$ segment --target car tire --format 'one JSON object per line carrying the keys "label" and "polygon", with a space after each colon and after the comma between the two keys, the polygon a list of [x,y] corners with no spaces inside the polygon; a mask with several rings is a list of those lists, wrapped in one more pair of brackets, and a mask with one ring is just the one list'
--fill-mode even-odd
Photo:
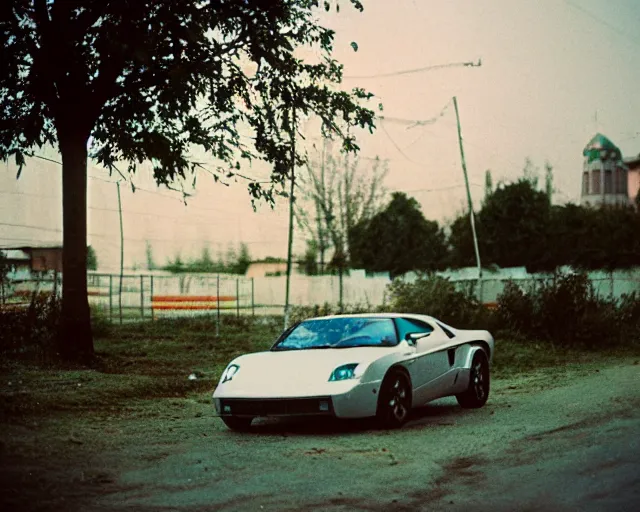
{"label": "car tire", "polygon": [[469,385],[466,391],[455,396],[460,406],[464,408],[481,408],[488,400],[490,388],[490,372],[488,359],[484,350],[478,350],[474,355],[472,361],[469,378]]}
{"label": "car tire", "polygon": [[251,424],[254,418],[248,417],[222,416],[221,419],[229,429],[240,432],[246,432],[250,430]]}
{"label": "car tire", "polygon": [[411,408],[411,386],[409,377],[403,372],[399,370],[391,370],[385,377],[380,388],[376,416],[378,423],[382,428],[391,429],[400,428],[408,420]]}

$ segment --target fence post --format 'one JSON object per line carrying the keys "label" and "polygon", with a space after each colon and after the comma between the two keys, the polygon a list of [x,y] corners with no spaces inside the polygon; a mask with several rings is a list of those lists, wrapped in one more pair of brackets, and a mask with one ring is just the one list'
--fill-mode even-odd
{"label": "fence post", "polygon": [[611,299],[615,299],[614,290],[614,277],[613,270],[611,270],[610,273],[610,293]]}
{"label": "fence post", "polygon": [[216,331],[216,336],[219,337],[220,335],[220,277],[218,273],[217,278],[217,283],[216,298],[217,296],[216,305],[217,312]]}
{"label": "fence post", "polygon": [[150,294],[151,312],[151,316],[152,322],[155,318],[153,305],[154,285],[154,277],[152,274],[150,277]]}
{"label": "fence post", "polygon": [[236,300],[237,318],[241,317],[240,316],[240,302],[239,283],[239,278],[236,278]]}
{"label": "fence post", "polygon": [[140,304],[141,318],[144,318],[144,276],[140,274]]}
{"label": "fence post", "polygon": [[113,320],[113,313],[112,308],[113,310],[112,289],[112,277],[113,277],[110,273],[109,278],[109,319],[111,323]]}
{"label": "fence post", "polygon": [[251,302],[252,312],[252,316],[255,317],[255,307],[254,288],[254,279],[252,276],[251,281]]}

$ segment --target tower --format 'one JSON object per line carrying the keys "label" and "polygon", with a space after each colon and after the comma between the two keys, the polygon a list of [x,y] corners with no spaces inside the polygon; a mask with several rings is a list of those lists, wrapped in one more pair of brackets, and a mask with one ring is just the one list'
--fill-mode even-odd
{"label": "tower", "polygon": [[604,135],[597,133],[586,146],[583,151],[584,158],[582,184],[581,204],[587,206],[618,205],[629,205],[628,182],[628,169],[623,161],[621,151]]}

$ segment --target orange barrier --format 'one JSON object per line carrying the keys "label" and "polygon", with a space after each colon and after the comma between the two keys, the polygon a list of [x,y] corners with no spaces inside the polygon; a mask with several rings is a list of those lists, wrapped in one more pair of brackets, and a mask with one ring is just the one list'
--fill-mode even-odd
{"label": "orange barrier", "polygon": [[181,295],[177,296],[152,296],[151,306],[153,310],[206,310],[229,309],[237,307],[237,298],[234,296],[203,296],[190,296]]}
{"label": "orange barrier", "polygon": [[[218,298],[217,296],[187,296],[183,295],[175,296],[155,296],[155,294],[152,298],[152,302],[217,302]],[[220,296],[219,299],[221,301],[235,301],[237,297],[233,296]]]}

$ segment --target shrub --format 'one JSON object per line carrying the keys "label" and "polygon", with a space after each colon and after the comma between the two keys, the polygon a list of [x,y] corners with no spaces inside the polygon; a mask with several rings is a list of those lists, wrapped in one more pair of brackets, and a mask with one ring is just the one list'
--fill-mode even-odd
{"label": "shrub", "polygon": [[612,342],[615,337],[615,304],[596,295],[588,276],[584,273],[576,274],[556,275],[553,280],[542,284],[537,293],[537,304],[534,325],[534,329],[548,339],[562,345],[576,345],[595,346],[604,342]]}
{"label": "shrub", "polygon": [[629,294],[623,294],[618,302],[617,315],[617,321],[620,329],[620,333],[622,340],[631,343],[640,343],[640,294],[633,292]]}
{"label": "shrub", "polygon": [[409,283],[396,279],[389,286],[390,301],[388,310],[396,312],[423,314],[430,315],[456,327],[463,328],[490,328],[492,314],[475,297],[473,288],[459,291],[449,279],[433,275],[420,276],[414,283]]}
{"label": "shrub", "polygon": [[32,294],[30,303],[27,307],[20,306],[6,307],[0,308],[0,352],[23,353],[31,351],[40,356],[52,355],[55,351],[55,339],[58,327],[61,307],[59,298],[54,295],[42,292]]}
{"label": "shrub", "polygon": [[498,298],[498,317],[501,327],[531,339],[550,341],[562,346],[574,346],[595,347],[628,342],[640,338],[640,300],[634,293],[617,300],[597,296],[587,274],[558,274],[552,279],[528,291],[524,291],[512,282],[507,283],[503,292]]}
{"label": "shrub", "polygon": [[502,292],[497,298],[497,308],[496,312],[497,320],[501,328],[508,330],[521,335],[527,335],[531,333],[533,329],[534,305],[534,298],[530,291],[524,290],[512,281],[508,281],[505,286]]}

